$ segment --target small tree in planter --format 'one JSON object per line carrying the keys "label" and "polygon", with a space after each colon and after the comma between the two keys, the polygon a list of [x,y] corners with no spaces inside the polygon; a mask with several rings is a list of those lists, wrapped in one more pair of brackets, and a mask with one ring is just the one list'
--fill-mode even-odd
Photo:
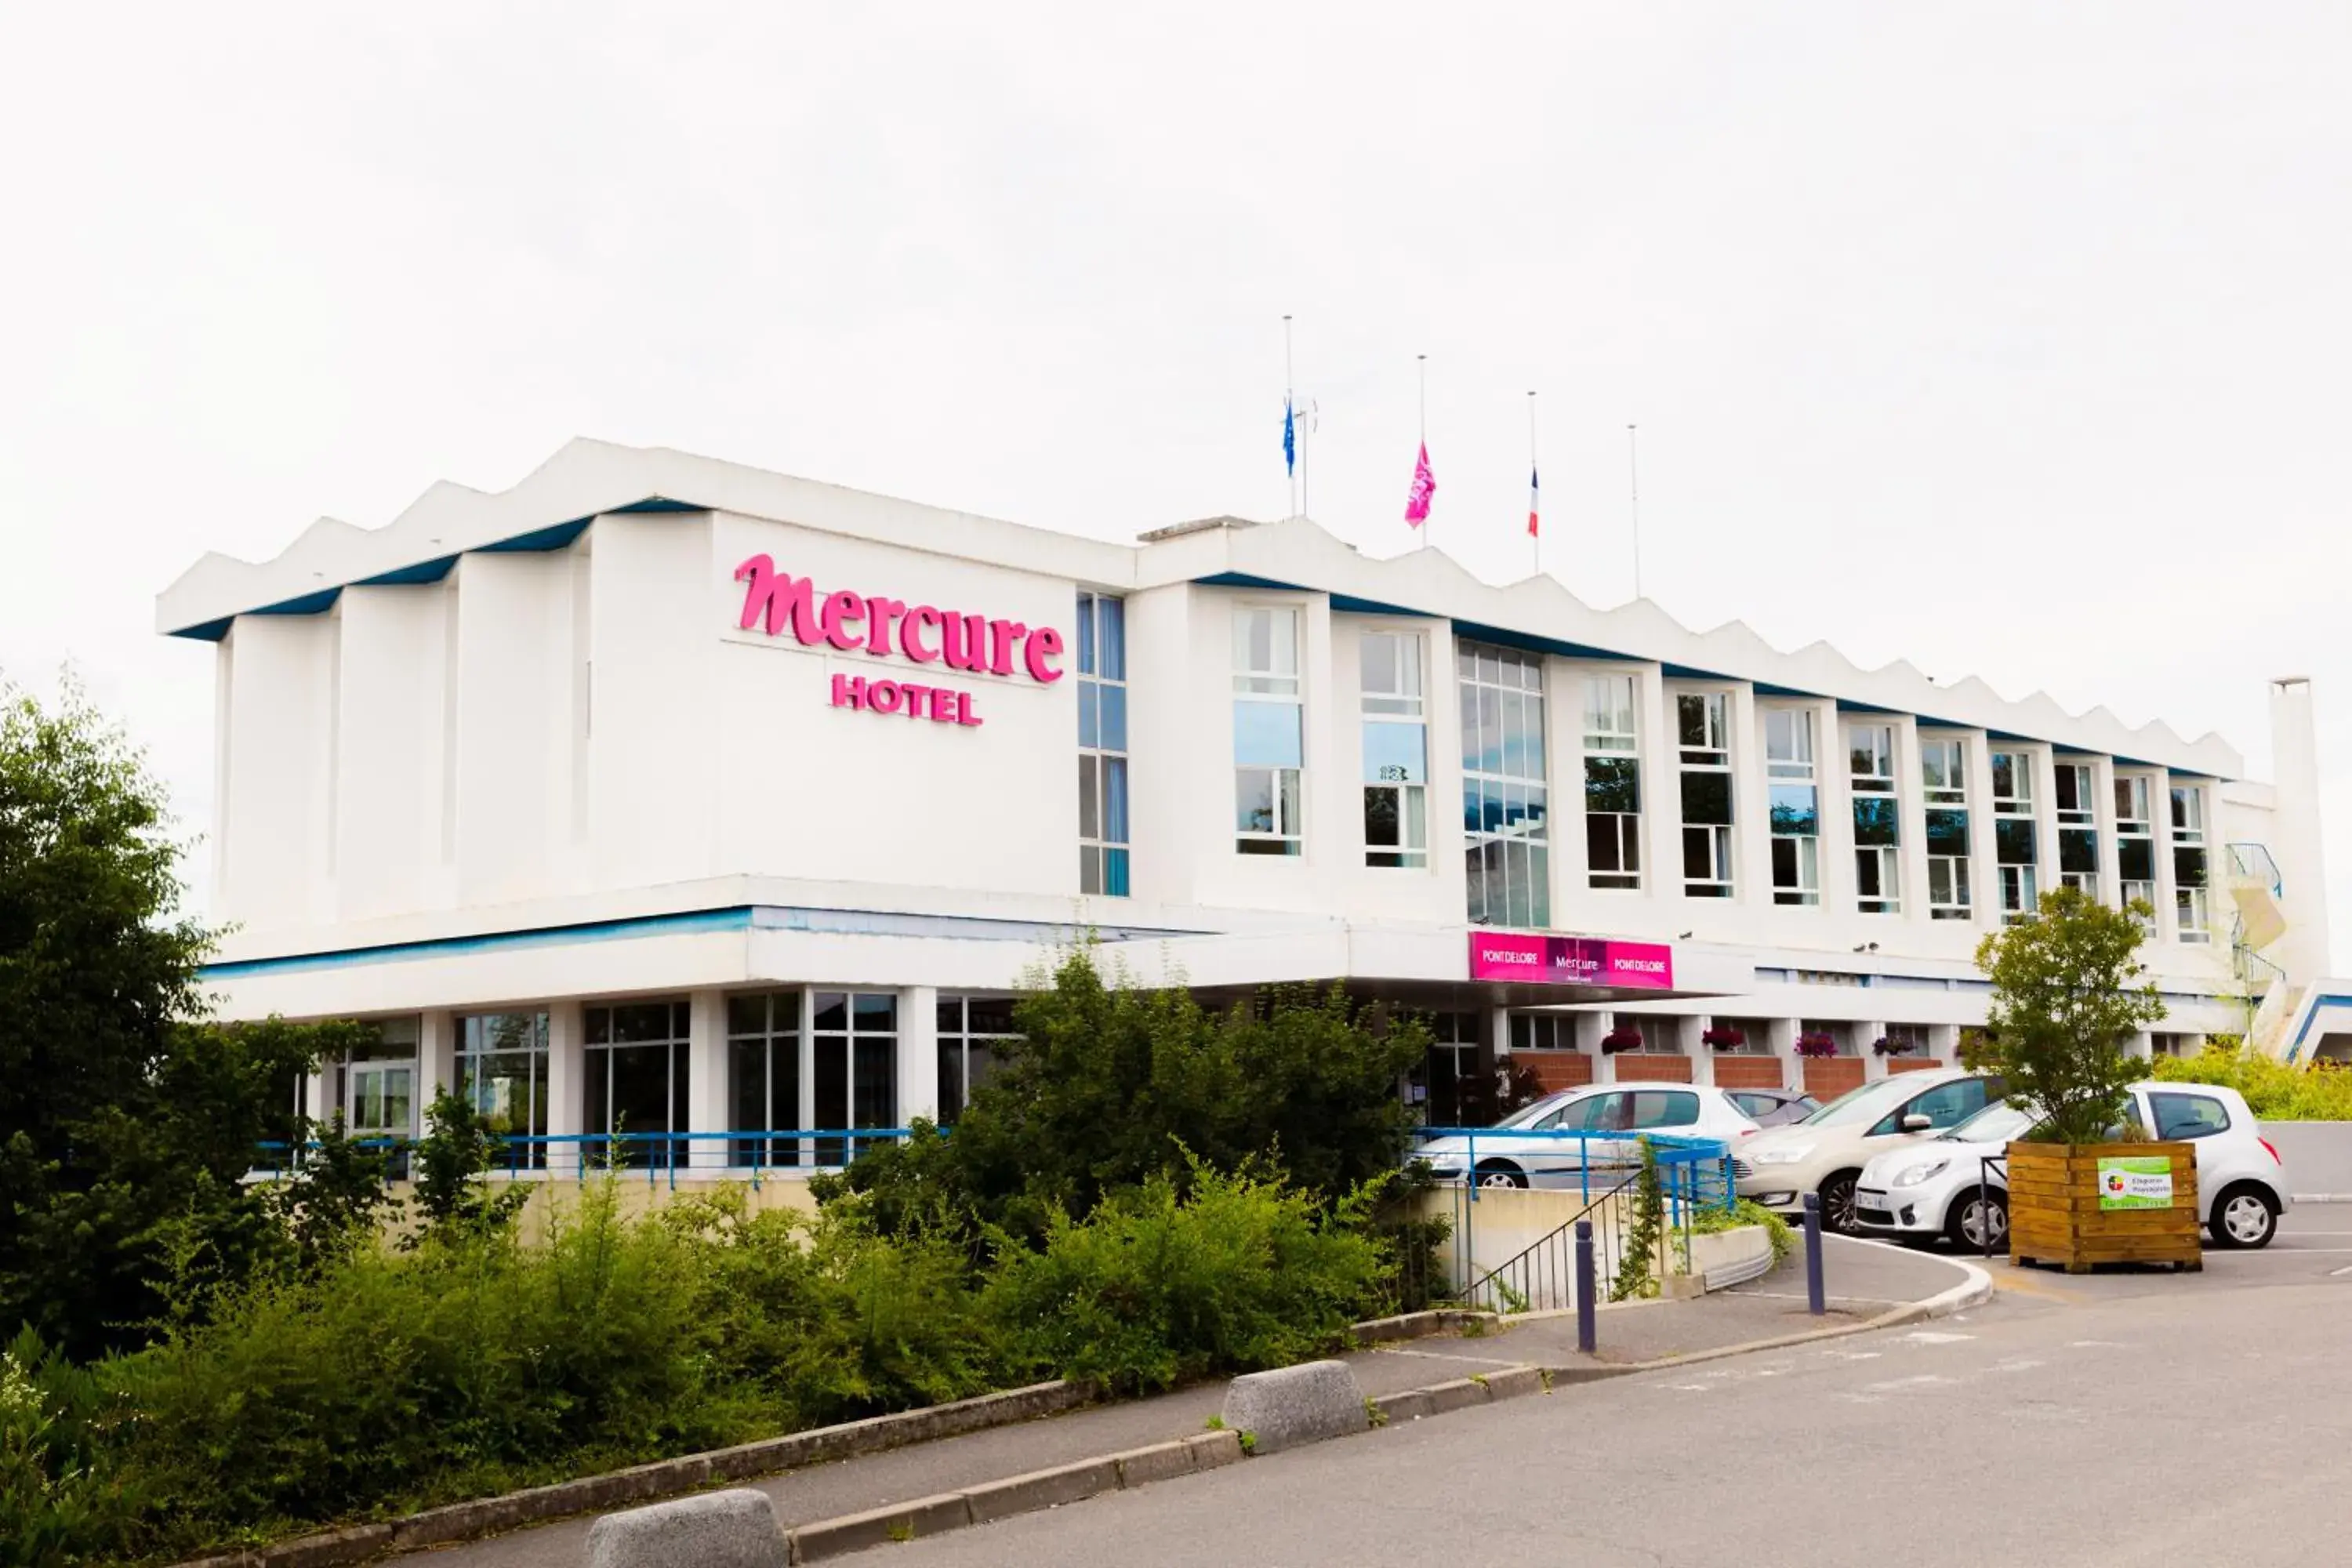
{"label": "small tree in planter", "polygon": [[1963,1064],[2003,1078],[2008,1096],[2036,1107],[2043,1120],[2032,1140],[2010,1145],[2009,1196],[2012,1258],[2060,1262],[2077,1272],[2098,1261],[2149,1260],[2199,1261],[2193,1150],[2185,1144],[2115,1142],[2132,1083],[2145,1074],[2122,1048],[2137,1032],[2165,1016],[2165,1009],[2137,955],[2146,905],[2115,910],[2065,887],[2042,895],[2037,918],[1986,936],[1975,955],[1993,991],[1986,1030],[1963,1041]]}

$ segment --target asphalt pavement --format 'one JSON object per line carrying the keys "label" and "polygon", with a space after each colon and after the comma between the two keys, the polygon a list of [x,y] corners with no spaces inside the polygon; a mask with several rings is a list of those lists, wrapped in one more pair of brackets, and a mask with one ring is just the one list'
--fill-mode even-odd
{"label": "asphalt pavement", "polygon": [[2305,1567],[2346,1560],[2352,1524],[2343,1459],[2352,1430],[2352,1205],[2300,1209],[2269,1251],[2208,1254],[2205,1272],[2069,1275],[1992,1262],[1993,1303],[1947,1320],[1570,1387],[1249,1461],[1244,1465],[887,1550],[892,1568],[1097,1568],[1242,1562],[1273,1564],[1541,1563],[1567,1568],[1977,1568],[2001,1563],[2143,1568],[2189,1562]]}

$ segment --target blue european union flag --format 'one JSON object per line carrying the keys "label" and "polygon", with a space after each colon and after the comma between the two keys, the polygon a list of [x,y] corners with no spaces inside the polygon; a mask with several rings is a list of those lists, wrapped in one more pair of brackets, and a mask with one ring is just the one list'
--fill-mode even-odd
{"label": "blue european union flag", "polygon": [[1286,474],[1295,477],[1296,458],[1295,422],[1291,400],[1286,396],[1286,400],[1283,441]]}

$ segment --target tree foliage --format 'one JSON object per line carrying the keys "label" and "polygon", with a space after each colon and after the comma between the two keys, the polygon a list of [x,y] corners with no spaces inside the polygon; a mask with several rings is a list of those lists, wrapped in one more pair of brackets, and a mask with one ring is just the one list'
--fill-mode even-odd
{"label": "tree foliage", "polygon": [[1400,1165],[1412,1124],[1398,1086],[1426,1053],[1430,1035],[1416,1020],[1351,1002],[1339,989],[1273,988],[1218,1012],[1182,990],[1150,991],[1105,980],[1089,949],[1068,953],[1045,984],[1015,1007],[1018,1038],[999,1043],[997,1068],[972,1094],[949,1138],[932,1132],[862,1156],[843,1178],[819,1183],[820,1196],[864,1194],[878,1225],[907,1226],[971,1215],[1042,1238],[1053,1210],[1084,1216],[1108,1194],[1165,1176],[1183,1186],[1195,1167],[1238,1173],[1253,1159],[1270,1158],[1295,1189],[1332,1199]]}
{"label": "tree foliage", "polygon": [[2147,906],[2111,910],[2069,887],[2042,894],[2037,917],[1985,937],[1975,961],[1992,984],[1986,1034],[1963,1053],[1968,1066],[2002,1076],[2009,1095],[2038,1106],[2045,1115],[2043,1137],[2067,1144],[2100,1142],[2121,1115],[2128,1089],[2145,1071],[2123,1048],[2137,1032],[2162,1019],[2166,1010],[2137,956]]}

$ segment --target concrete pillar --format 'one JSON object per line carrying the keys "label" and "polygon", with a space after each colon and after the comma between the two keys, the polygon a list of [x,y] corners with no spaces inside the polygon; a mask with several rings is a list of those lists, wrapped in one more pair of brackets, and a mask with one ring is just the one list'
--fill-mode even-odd
{"label": "concrete pillar", "polygon": [[2137,1032],[2125,1045],[2124,1050],[2126,1057],[2144,1061],[2152,1060],[2154,1055],[2151,1031],[2142,1030]]}
{"label": "concrete pillar", "polygon": [[1616,1082],[1615,1058],[1603,1052],[1601,1041],[1613,1025],[1612,1015],[1603,1011],[1588,1011],[1572,1014],[1576,1048],[1593,1060],[1593,1080],[1595,1084]]}
{"label": "concrete pillar", "polygon": [[1673,708],[1666,695],[1662,667],[1645,666],[1635,681],[1642,811],[1643,885],[1645,896],[1654,900],[1681,900],[1682,882],[1678,765]]}
{"label": "concrete pillar", "polygon": [[1959,732],[1966,743],[1967,806],[1969,832],[1972,927],[1979,930],[1998,929],[2001,922],[2000,894],[1992,795],[1990,739],[1982,730]]}
{"label": "concrete pillar", "polygon": [[2027,752],[2033,772],[2037,895],[2059,887],[2060,870],[2055,792],[2055,755],[2049,747],[2035,747]]}
{"label": "concrete pillar", "polygon": [[1929,928],[1926,810],[1919,735],[1916,721],[1908,716],[1889,716],[1887,721],[1895,730],[1897,795],[1900,822],[1899,857],[1903,879],[1901,914],[1903,921],[1924,931]]}
{"label": "concrete pillar", "polygon": [[1698,1085],[1710,1085],[1715,1082],[1713,1053],[1701,1037],[1706,1026],[1704,1016],[1688,1015],[1670,1017],[1667,1021],[1673,1027],[1676,1048],[1692,1060],[1692,1083]]}
{"label": "concrete pillar", "polygon": [[2112,758],[2100,756],[2091,762],[2095,796],[2094,821],[2095,825],[2098,874],[2102,902],[2116,909],[2122,906],[2119,851],[2116,833],[2115,792],[2115,769]]}
{"label": "concrete pillar", "polygon": [[1814,705],[1816,783],[1818,791],[1821,907],[1843,918],[1858,911],[1850,759],[1838,710],[1832,701]]}
{"label": "concrete pillar", "polygon": [[1930,1025],[1928,1028],[1928,1053],[1934,1058],[1948,1066],[1958,1065],[1958,1045],[1961,1026],[1957,1025]]}
{"label": "concrete pillar", "polygon": [[1801,1089],[1803,1082],[1801,1060],[1795,1053],[1796,1037],[1801,1027],[1801,1020],[1785,1018],[1767,1019],[1767,1044],[1770,1052],[1780,1065],[1783,1086]]}
{"label": "concrete pillar", "polygon": [[[2149,785],[2151,823],[2153,834],[2156,903],[2153,941],[2178,942],[2178,924],[2176,902],[2177,883],[2172,864],[2173,830],[2171,822],[2168,772],[2157,770]],[[2209,888],[2212,882],[2209,856]]]}
{"label": "concrete pillar", "polygon": [[418,1047],[418,1126],[424,1129],[424,1114],[439,1093],[457,1089],[456,1047],[457,1044],[456,1016],[449,1012],[425,1012],[421,1016]]}
{"label": "concrete pillar", "polygon": [[1730,748],[1733,828],[1733,904],[1769,911],[1773,906],[1770,825],[1763,726],[1752,686],[1744,682],[1732,685],[1726,701],[1727,742]]}
{"label": "concrete pillar", "polygon": [[1887,1025],[1883,1021],[1861,1021],[1851,1026],[1854,1033],[1856,1047],[1864,1060],[1865,1081],[1880,1079],[1888,1076],[1887,1058],[1879,1055],[1874,1048],[1875,1042],[1886,1034]]}
{"label": "concrete pillar", "polygon": [[[584,1047],[584,1007],[577,1000],[554,1003],[547,1008],[549,1043],[547,1131],[551,1137],[575,1139],[589,1129],[584,1128],[587,1060]],[[547,1157],[551,1170],[577,1164],[580,1152],[576,1142],[551,1144]]]}
{"label": "concrete pillar", "polygon": [[898,1125],[908,1126],[916,1117],[936,1121],[940,1116],[939,1073],[938,994],[935,986],[906,986],[898,990]]}
{"label": "concrete pillar", "polygon": [[[730,1131],[725,993],[716,990],[700,990],[690,994],[688,1085],[685,1130],[695,1134]],[[724,1139],[695,1139],[686,1148],[686,1163],[691,1168],[719,1169],[730,1163],[730,1146]]]}
{"label": "concrete pillar", "polygon": [[[2331,956],[2327,889],[2325,869],[2321,802],[2311,683],[2300,676],[2271,682],[2270,708],[2275,802],[2270,848],[2280,870],[2285,931],[2265,954],[2285,970],[2290,984],[2306,984],[2330,973]],[[2216,884],[2226,889],[2226,876],[2217,865]]]}

